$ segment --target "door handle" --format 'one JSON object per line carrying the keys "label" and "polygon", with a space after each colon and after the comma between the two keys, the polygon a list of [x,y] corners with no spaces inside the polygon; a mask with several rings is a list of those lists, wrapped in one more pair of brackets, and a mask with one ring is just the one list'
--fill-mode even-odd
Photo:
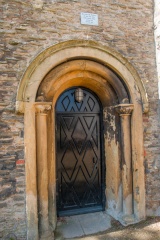
{"label": "door handle", "polygon": [[92,161],[94,166],[92,166],[96,169],[98,169],[97,164],[97,163],[94,157],[93,157]]}

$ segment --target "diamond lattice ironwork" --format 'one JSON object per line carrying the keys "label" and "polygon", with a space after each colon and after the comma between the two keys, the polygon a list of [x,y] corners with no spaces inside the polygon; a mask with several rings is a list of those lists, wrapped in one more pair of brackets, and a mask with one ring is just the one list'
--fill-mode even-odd
{"label": "diamond lattice ironwork", "polygon": [[63,99],[62,104],[64,108],[66,112],[70,103],[70,100],[68,96],[67,96]]}
{"label": "diamond lattice ironwork", "polygon": [[88,105],[91,111],[93,111],[93,109],[95,105],[95,102],[94,101],[90,96],[88,100]]}
{"label": "diamond lattice ironwork", "polygon": [[92,150],[92,146],[90,142],[89,141],[83,158],[83,162],[87,172],[89,176],[90,177],[91,177],[98,161],[97,156],[95,154],[93,148]]}
{"label": "diamond lattice ironwork", "polygon": [[72,134],[72,139],[73,139],[77,149],[79,153],[81,152],[82,148],[87,137],[87,135],[83,126],[81,122],[80,118],[78,118],[77,122]]}
{"label": "diamond lattice ironwork", "polygon": [[67,174],[69,178],[70,179],[71,179],[73,174],[78,160],[77,161],[76,157],[70,147],[68,146],[62,158],[62,161],[61,162],[63,166],[65,171]]}

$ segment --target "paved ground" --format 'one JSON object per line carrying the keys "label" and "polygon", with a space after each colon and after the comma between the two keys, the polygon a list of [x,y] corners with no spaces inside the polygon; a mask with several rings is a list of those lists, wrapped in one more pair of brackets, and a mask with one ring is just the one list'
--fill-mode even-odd
{"label": "paved ground", "polygon": [[56,232],[57,240],[60,239],[71,239],[75,237],[85,236],[87,235],[94,234],[100,232],[102,232],[110,228],[111,226],[111,219],[109,215],[104,212],[96,212],[98,213],[94,213],[79,215],[77,215],[69,217],[63,217],[58,219],[57,228]]}
{"label": "paved ground", "polygon": [[[66,219],[62,219],[60,220],[64,223],[59,222],[59,227],[56,236],[56,240],[66,239],[67,240],[74,240],[72,239],[79,240],[160,240],[160,217],[155,217],[153,218],[147,218],[146,220],[134,225],[131,225],[127,227],[123,227],[119,222],[109,218],[106,218],[107,222],[108,220],[108,225],[106,225],[106,229],[108,230],[101,230],[97,233],[91,234],[87,232],[90,229],[96,230],[101,224],[95,224],[94,222],[90,222],[92,227],[87,230],[84,230],[85,229],[88,227],[84,228],[83,227],[86,223],[83,219],[81,222],[83,222],[82,229],[84,229],[83,235],[82,235],[78,237],[70,236],[65,235],[63,231],[64,236],[62,236],[62,231],[63,227],[61,227],[67,225],[65,224],[67,223],[62,221]],[[72,226],[68,224],[68,230],[66,230],[72,234],[74,233]],[[60,230],[61,234],[58,232]],[[105,226],[102,223],[103,227]]]}

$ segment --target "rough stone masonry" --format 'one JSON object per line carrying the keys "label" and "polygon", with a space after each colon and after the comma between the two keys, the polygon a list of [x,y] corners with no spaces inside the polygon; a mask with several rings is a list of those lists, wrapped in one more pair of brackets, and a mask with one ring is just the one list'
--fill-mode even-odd
{"label": "rough stone masonry", "polygon": [[[160,215],[160,149],[158,107],[158,83],[156,69],[154,34],[154,11],[153,1],[139,0],[68,0],[26,0],[22,1],[18,0],[0,0],[0,34],[1,38],[0,45],[0,108],[1,116],[0,125],[1,129],[0,134],[0,232],[0,238],[5,239],[26,239],[26,229],[25,184],[24,134],[23,115],[15,113],[15,104],[18,85],[27,67],[39,53],[48,47],[64,41],[80,39],[85,40],[92,40],[114,49],[126,58],[134,67],[137,71],[146,89],[148,95],[149,105],[149,112],[143,116],[144,128],[144,142],[146,197],[146,211],[147,215]],[[98,14],[99,22],[98,26],[81,25],[80,20],[80,16],[81,12],[86,12]]]}

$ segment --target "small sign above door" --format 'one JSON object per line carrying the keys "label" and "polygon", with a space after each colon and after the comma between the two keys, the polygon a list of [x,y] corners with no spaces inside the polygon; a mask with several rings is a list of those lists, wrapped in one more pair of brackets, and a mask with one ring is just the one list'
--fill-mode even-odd
{"label": "small sign above door", "polygon": [[81,15],[81,24],[89,25],[98,26],[98,14],[86,13],[82,12]]}

